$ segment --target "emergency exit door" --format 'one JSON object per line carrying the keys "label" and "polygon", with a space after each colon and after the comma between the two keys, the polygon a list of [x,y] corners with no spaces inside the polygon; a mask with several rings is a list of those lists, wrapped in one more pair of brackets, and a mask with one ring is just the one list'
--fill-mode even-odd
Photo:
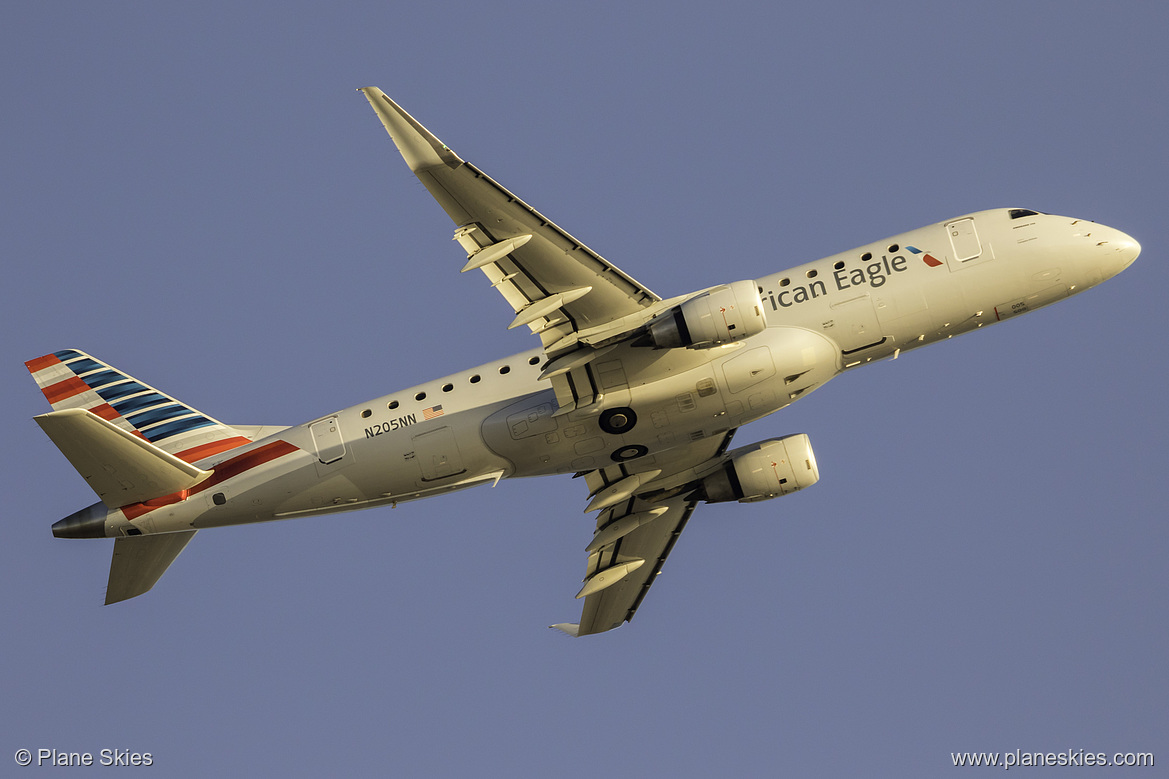
{"label": "emergency exit door", "polygon": [[954,259],[959,262],[964,262],[980,257],[982,249],[973,218],[965,218],[947,224],[947,231],[949,235],[954,255]]}
{"label": "emergency exit door", "polygon": [[345,444],[339,426],[338,420],[335,416],[313,423],[310,427],[313,442],[317,451],[319,461],[324,464],[332,463],[341,459],[345,453]]}

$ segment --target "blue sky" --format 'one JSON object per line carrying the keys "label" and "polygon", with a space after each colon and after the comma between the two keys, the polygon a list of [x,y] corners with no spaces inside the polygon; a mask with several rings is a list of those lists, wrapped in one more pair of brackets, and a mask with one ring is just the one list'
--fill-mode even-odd
{"label": "blue sky", "polygon": [[[790,8],[753,4],[341,3],[47,4],[9,9],[0,36],[2,173],[0,391],[8,409],[7,541],[0,550],[2,642],[0,766],[18,749],[150,751],[153,775],[259,774],[648,776],[653,775],[940,776],[958,751],[1149,752],[1169,763],[1169,641],[1164,309],[1167,187],[1165,9],[1151,3],[826,3]],[[1143,244],[1142,258],[1108,284],[1045,311],[848,375],[795,406],[740,431],[737,443],[805,431],[819,456],[821,483],[780,501],[702,507],[631,625],[575,642],[544,626],[578,619],[577,591],[591,529],[580,484],[565,478],[508,482],[397,508],[201,533],[149,595],[103,608],[110,543],[54,540],[49,524],[94,500],[90,490],[30,419],[48,408],[21,363],[59,348],[82,348],[229,424],[292,424],[535,345],[479,274],[465,274],[449,220],[410,173],[356,87],[378,85],[458,152],[661,296],[768,273],[970,211],[1012,205],[1091,219],[1125,230]]]}

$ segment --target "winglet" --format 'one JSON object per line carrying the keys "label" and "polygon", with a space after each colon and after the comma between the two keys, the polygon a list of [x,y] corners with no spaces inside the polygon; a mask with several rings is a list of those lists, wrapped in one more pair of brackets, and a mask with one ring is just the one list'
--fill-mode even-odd
{"label": "winglet", "polygon": [[580,624],[572,623],[557,623],[548,627],[556,629],[572,637],[578,637]]}
{"label": "winglet", "polygon": [[420,170],[446,164],[457,165],[463,162],[458,156],[377,87],[368,87],[357,90],[364,94],[390,135],[411,170],[416,173]]}

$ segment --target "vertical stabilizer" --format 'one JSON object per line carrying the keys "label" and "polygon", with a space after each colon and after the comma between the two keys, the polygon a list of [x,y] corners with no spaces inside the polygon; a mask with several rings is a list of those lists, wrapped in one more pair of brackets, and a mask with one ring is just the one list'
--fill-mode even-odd
{"label": "vertical stabilizer", "polygon": [[83,352],[71,349],[60,351],[26,362],[26,366],[55,411],[78,409],[89,411],[124,431],[140,437],[167,453],[190,464],[248,443],[250,439],[240,431],[220,422],[104,363]]}

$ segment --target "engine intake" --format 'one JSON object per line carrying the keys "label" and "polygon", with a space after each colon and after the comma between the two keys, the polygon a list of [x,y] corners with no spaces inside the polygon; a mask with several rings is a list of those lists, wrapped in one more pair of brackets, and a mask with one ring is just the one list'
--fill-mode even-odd
{"label": "engine intake", "polygon": [[714,288],[688,300],[653,321],[648,329],[655,348],[707,348],[740,340],[761,332],[767,327],[760,291],[754,281],[746,280]]}
{"label": "engine intake", "polygon": [[750,502],[766,500],[791,493],[815,484],[819,478],[815,457],[807,434],[798,434],[761,442],[730,451],[720,469],[702,480],[699,493],[708,503],[731,501]]}

